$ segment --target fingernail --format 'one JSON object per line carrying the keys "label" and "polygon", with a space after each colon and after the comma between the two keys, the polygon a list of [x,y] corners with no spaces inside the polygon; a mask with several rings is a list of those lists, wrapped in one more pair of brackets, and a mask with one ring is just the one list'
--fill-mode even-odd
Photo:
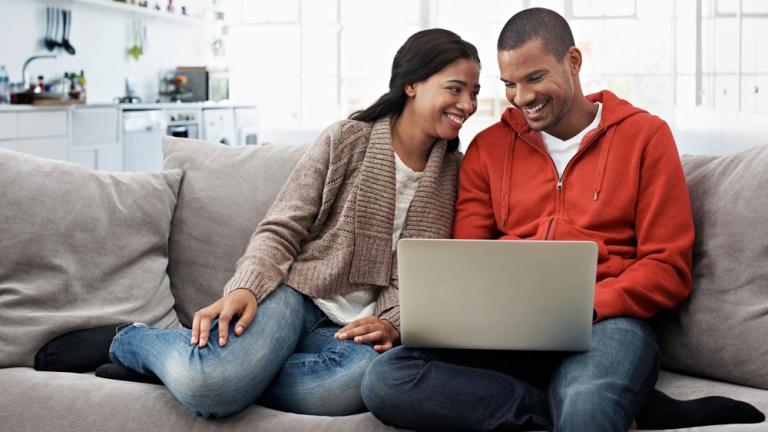
{"label": "fingernail", "polygon": [[222,346],[225,344],[225,340],[222,336],[222,338],[219,338],[219,345]]}
{"label": "fingernail", "polygon": [[238,335],[242,334],[243,330],[244,332],[243,326],[242,328],[241,326],[236,328],[236,334]]}

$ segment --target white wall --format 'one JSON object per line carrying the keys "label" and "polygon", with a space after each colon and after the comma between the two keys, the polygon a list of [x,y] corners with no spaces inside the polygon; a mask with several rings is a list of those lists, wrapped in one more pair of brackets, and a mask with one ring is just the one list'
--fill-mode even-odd
{"label": "white wall", "polygon": [[47,5],[69,7],[72,11],[73,19],[70,40],[77,51],[74,56],[61,52],[56,60],[45,59],[34,61],[28,70],[32,76],[43,75],[48,79],[60,76],[65,72],[84,70],[88,84],[88,103],[112,102],[113,98],[124,94],[124,78],[131,75],[137,83],[136,92],[146,101],[152,101],[156,98],[160,71],[174,68],[179,65],[203,65],[208,55],[204,24],[200,21],[169,20],[140,14],[136,15],[148,26],[148,41],[144,56],[135,61],[127,55],[127,50],[132,42],[131,31],[134,14],[93,5],[67,1],[13,0],[0,0],[0,14],[2,21],[0,28],[0,65],[6,65],[12,82],[21,81],[21,69],[25,59],[34,54],[48,53],[41,43],[45,33],[45,11]]}

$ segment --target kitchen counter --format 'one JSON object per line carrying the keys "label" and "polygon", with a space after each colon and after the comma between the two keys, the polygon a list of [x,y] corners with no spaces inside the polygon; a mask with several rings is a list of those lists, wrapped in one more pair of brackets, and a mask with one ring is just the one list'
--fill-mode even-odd
{"label": "kitchen counter", "polygon": [[75,109],[102,108],[117,107],[125,111],[154,109],[197,108],[203,109],[230,108],[249,108],[255,106],[251,104],[224,102],[199,102],[181,103],[177,102],[175,103],[150,103],[122,104],[102,103],[79,105],[80,104],[68,105],[38,105],[20,104],[0,105],[0,112],[17,112],[40,111],[62,110]]}
{"label": "kitchen counter", "polygon": [[68,110],[71,106],[62,105],[60,106],[52,105],[54,106],[30,105],[19,104],[17,105],[0,105],[0,112],[16,112],[39,111],[62,110]]}
{"label": "kitchen counter", "polygon": [[246,108],[255,106],[251,104],[228,102],[169,102],[167,103],[137,103],[131,104],[129,103],[119,104],[120,108],[125,111],[134,110],[163,109],[190,108],[210,109],[221,108]]}
{"label": "kitchen counter", "polygon": [[117,104],[90,104],[52,105],[41,105],[19,104],[11,104],[9,105],[0,105],[0,112],[27,112],[40,111],[63,110],[78,109],[101,108],[108,108],[117,107]]}

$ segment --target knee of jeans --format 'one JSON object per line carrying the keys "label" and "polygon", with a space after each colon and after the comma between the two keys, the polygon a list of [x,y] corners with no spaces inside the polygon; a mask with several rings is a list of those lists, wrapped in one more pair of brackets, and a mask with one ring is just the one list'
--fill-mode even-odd
{"label": "knee of jeans", "polygon": [[357,381],[357,385],[351,386],[336,386],[328,389],[327,396],[321,397],[311,394],[298,394],[282,395],[274,397],[269,401],[273,407],[286,411],[308,415],[331,416],[346,416],[364,412],[366,408],[362,400],[360,389],[360,381]]}
{"label": "knee of jeans", "polygon": [[282,302],[280,304],[291,305],[287,308],[292,309],[294,307],[301,307],[304,300],[303,295],[290,286],[285,284],[281,284],[263,299],[262,305],[269,300]]}
{"label": "knee of jeans", "polygon": [[599,385],[593,385],[585,383],[570,386],[566,391],[559,395],[559,401],[553,405],[553,416],[559,419],[558,423],[562,423],[562,419],[567,419],[568,423],[572,425],[581,421],[585,424],[589,424],[597,419],[603,419],[607,421],[611,421],[620,420],[621,416],[616,416],[622,411],[622,403],[614,397],[599,390]]}
{"label": "knee of jeans", "polygon": [[379,417],[388,412],[392,405],[398,401],[403,400],[399,385],[407,381],[407,377],[402,376],[407,371],[397,366],[398,356],[397,348],[386,352],[373,361],[366,371],[362,381],[361,392],[363,401],[369,410]]}
{"label": "knee of jeans", "polygon": [[186,407],[196,415],[207,418],[215,418],[236,414],[255,402],[248,396],[248,381],[239,376],[234,368],[220,367],[207,367],[203,369],[196,369],[181,366],[179,367],[170,367],[165,380],[166,385],[176,398]]}

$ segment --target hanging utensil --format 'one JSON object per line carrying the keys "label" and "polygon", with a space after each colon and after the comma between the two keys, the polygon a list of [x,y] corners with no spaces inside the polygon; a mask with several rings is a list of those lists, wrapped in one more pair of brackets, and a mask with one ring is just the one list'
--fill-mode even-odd
{"label": "hanging utensil", "polygon": [[61,45],[64,50],[71,55],[75,55],[76,51],[70,42],[69,37],[72,24],[72,19],[71,10],[66,9],[62,10],[63,25],[64,23],[63,36]]}
{"label": "hanging utensil", "polygon": [[142,38],[143,38],[141,30],[142,24],[139,20],[134,20],[132,25],[132,29],[133,45],[128,49],[128,53],[134,60],[138,60],[144,53],[143,43]]}
{"label": "hanging utensil", "polygon": [[52,51],[55,47],[55,42],[51,36],[52,26],[52,14],[51,7],[47,5],[46,10],[46,32],[45,37],[43,42],[45,47],[48,51]]}
{"label": "hanging utensil", "polygon": [[61,45],[58,39],[59,28],[59,24],[60,20],[59,17],[60,13],[59,8],[55,7],[51,7],[52,25],[52,30],[51,34],[50,41],[51,50],[61,47]]}

